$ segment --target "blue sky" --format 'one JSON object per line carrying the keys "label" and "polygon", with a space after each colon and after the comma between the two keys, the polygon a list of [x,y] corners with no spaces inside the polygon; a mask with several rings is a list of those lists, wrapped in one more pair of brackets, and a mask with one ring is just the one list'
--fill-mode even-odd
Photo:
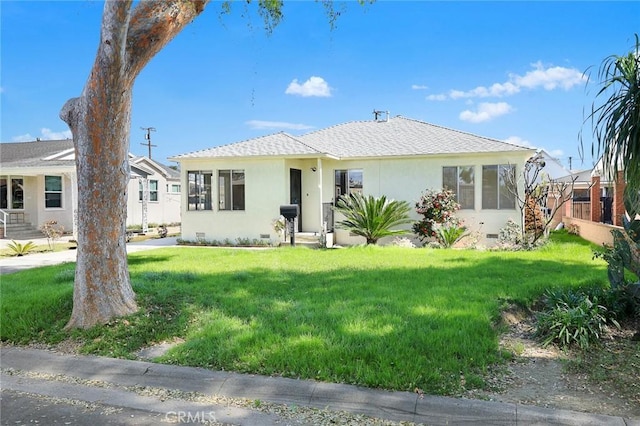
{"label": "blue sky", "polygon": [[[167,163],[167,157],[282,131],[295,135],[353,120],[370,120],[375,109],[467,132],[547,150],[568,166],[570,156],[574,170],[592,166],[590,138],[586,137],[584,163],[580,159],[578,134],[596,93],[597,68],[608,55],[628,53],[634,42],[634,33],[640,33],[640,2],[480,2],[380,1],[363,7],[354,1],[335,4],[342,13],[332,31],[321,4],[310,1],[285,1],[283,22],[268,36],[259,17],[241,1],[234,5],[231,15],[220,15],[220,2],[215,2],[151,61],[138,77],[134,89],[130,151],[137,155],[147,155],[143,127],[154,127],[152,158]],[[80,95],[96,53],[103,2],[89,1],[1,1],[1,142],[69,137],[68,126],[57,117],[66,99]],[[591,68],[593,82],[587,83],[583,73]]]}

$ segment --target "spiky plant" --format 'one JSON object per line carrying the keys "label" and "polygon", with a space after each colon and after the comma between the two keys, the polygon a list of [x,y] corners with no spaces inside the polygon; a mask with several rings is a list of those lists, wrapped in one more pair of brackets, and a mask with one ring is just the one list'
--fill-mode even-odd
{"label": "spiky plant", "polygon": [[378,198],[371,196],[365,196],[359,193],[353,193],[346,196],[340,197],[334,209],[345,216],[344,220],[337,222],[337,227],[348,230],[354,234],[366,238],[366,244],[376,244],[379,239],[383,237],[403,234],[409,231],[391,228],[414,222],[409,216],[411,208],[407,201],[388,200],[384,195]]}
{"label": "spiky plant", "polygon": [[27,254],[31,251],[36,248],[36,244],[32,241],[29,241],[23,244],[14,240],[6,246],[17,256],[23,256]]}

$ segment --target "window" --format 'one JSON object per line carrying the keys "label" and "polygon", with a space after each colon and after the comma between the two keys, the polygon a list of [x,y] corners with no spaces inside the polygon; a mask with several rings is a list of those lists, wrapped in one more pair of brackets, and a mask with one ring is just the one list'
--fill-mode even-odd
{"label": "window", "polygon": [[475,179],[474,166],[460,166],[456,167],[443,167],[443,188],[453,191],[456,197],[456,201],[460,204],[461,209],[472,209],[475,207],[474,202],[474,185]]}
{"label": "window", "polygon": [[158,181],[156,180],[149,180],[149,201],[156,202],[158,201]]}
{"label": "window", "polygon": [[45,208],[62,208],[62,176],[45,176]]}
{"label": "window", "polygon": [[[148,180],[149,197],[148,201],[152,201],[157,202],[158,200],[158,180]],[[143,196],[144,186],[141,178],[139,181],[139,201],[143,201]]]}
{"label": "window", "polygon": [[24,183],[23,178],[11,178],[11,209],[24,209]]}
{"label": "window", "polygon": [[188,174],[188,210],[212,210],[212,197],[211,192],[212,172],[208,171],[189,171]]}
{"label": "window", "polygon": [[181,191],[181,185],[179,184],[167,184],[167,192],[170,193],[180,193]]}
{"label": "window", "polygon": [[5,210],[8,206],[8,190],[7,183],[8,179],[4,177],[0,178],[0,208]]}
{"label": "window", "polygon": [[354,169],[350,170],[335,170],[335,196],[336,200],[343,195],[359,192],[362,193],[363,189],[363,171],[360,169]]}
{"label": "window", "polygon": [[492,165],[488,166],[483,166],[482,185],[482,209],[515,209],[515,197],[508,187],[508,182],[515,182],[515,166],[511,165]]}
{"label": "window", "polygon": [[244,170],[218,170],[219,202],[219,210],[245,210],[245,174]]}

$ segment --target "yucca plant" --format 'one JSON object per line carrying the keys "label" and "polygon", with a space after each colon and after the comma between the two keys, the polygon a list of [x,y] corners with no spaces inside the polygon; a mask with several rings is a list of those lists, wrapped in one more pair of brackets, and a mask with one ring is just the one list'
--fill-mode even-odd
{"label": "yucca plant", "polygon": [[12,239],[12,242],[8,244],[8,248],[17,256],[23,256],[27,254],[31,251],[36,248],[36,244],[32,241],[23,244]]}
{"label": "yucca plant", "polygon": [[359,193],[353,193],[346,196],[340,197],[334,209],[345,216],[345,219],[336,223],[337,228],[345,229],[366,239],[366,244],[376,244],[379,239],[383,237],[403,234],[409,231],[391,228],[414,222],[409,216],[411,208],[407,201],[388,200],[384,195],[378,198],[371,196],[365,196]]}

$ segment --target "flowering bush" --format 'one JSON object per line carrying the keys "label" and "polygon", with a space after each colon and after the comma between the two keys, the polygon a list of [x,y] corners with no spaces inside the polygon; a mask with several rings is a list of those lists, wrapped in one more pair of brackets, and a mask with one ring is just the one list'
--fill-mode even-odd
{"label": "flowering bush", "polygon": [[423,193],[418,201],[415,205],[416,212],[424,217],[415,223],[412,229],[422,241],[427,241],[434,238],[438,239],[438,233],[435,225],[450,226],[459,226],[461,221],[454,215],[456,211],[460,209],[460,205],[455,200],[455,195],[452,191],[448,190],[437,191],[433,190],[428,190]]}

